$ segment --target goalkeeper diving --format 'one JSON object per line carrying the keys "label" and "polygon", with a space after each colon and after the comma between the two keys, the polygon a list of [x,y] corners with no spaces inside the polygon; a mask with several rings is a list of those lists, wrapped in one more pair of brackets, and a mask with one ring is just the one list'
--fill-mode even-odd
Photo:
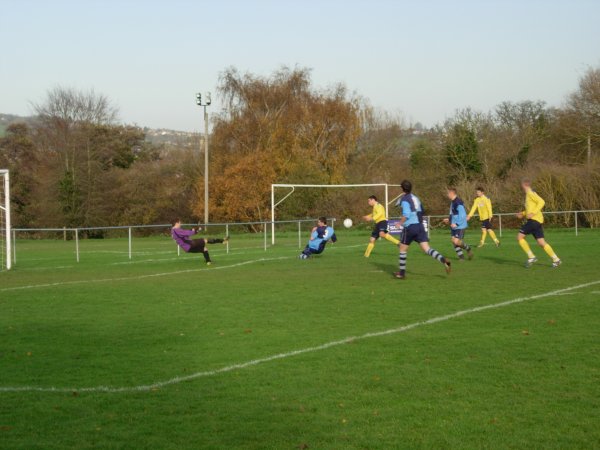
{"label": "goalkeeper diving", "polygon": [[207,238],[191,239],[191,237],[197,234],[201,231],[200,227],[189,230],[181,228],[181,220],[177,218],[172,221],[171,236],[180,248],[187,253],[203,253],[204,258],[207,265],[213,264],[207,248],[207,244],[227,243],[230,237],[226,237],[223,239],[209,239]]}
{"label": "goalkeeper diving", "polygon": [[314,255],[323,253],[329,240],[334,243],[338,241],[333,228],[327,225],[327,220],[325,217],[321,217],[317,220],[317,224],[311,231],[311,235],[308,243],[303,251],[299,256],[300,259],[307,259]]}

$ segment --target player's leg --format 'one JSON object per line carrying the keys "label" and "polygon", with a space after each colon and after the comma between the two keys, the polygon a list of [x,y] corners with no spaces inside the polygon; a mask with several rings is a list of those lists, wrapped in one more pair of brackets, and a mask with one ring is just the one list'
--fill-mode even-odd
{"label": "player's leg", "polygon": [[495,233],[492,228],[492,224],[491,224],[490,220],[486,220],[486,226],[487,234],[492,238],[497,248],[500,244],[500,242],[497,238]]}
{"label": "player's leg", "polygon": [[452,240],[454,247],[459,259],[464,259],[464,255],[463,250],[467,252],[467,255],[469,260],[473,258],[472,248],[467,244],[466,244],[464,240],[464,236],[465,230],[463,229],[461,230],[452,230]]}
{"label": "player's leg", "polygon": [[484,224],[483,226],[482,224],[481,231],[481,238],[479,241],[479,245],[476,247],[483,247],[485,243],[485,239],[487,236],[487,229]]}
{"label": "player's leg", "polygon": [[229,237],[226,237],[222,239],[218,238],[213,238],[207,239],[204,241],[208,244],[213,244],[226,243],[229,239]]}
{"label": "player's leg", "polygon": [[553,261],[553,267],[557,267],[561,264],[561,260],[556,254],[553,249],[545,240],[542,225],[541,227],[541,223],[539,227],[534,234],[537,243],[546,253]]}
{"label": "player's leg", "polygon": [[385,220],[378,223],[377,226],[378,232],[379,230],[378,236],[394,244],[395,245],[399,245],[400,241],[391,236],[388,231],[388,224],[387,220]]}
{"label": "player's leg", "polygon": [[444,265],[445,269],[448,274],[451,272],[451,264],[449,260],[437,251],[430,247],[428,240],[427,241],[423,241],[419,243],[420,246],[424,253],[430,256]]}
{"label": "player's leg", "polygon": [[[399,279],[403,279],[405,278],[408,249],[410,244],[410,238],[408,239],[403,239],[399,246],[399,271],[394,274],[395,278]],[[407,242],[409,243],[402,243]]]}
{"label": "player's leg", "polygon": [[364,256],[368,258],[370,255],[375,246],[375,243],[378,237],[379,232],[380,231],[376,229],[372,231],[371,238],[370,237],[369,243],[366,249]]}
{"label": "player's leg", "polygon": [[311,255],[311,250],[309,245],[307,245],[299,256],[300,259],[308,259]]}
{"label": "player's leg", "polygon": [[530,232],[529,228],[529,221],[524,225],[523,225],[517,236],[517,238],[519,245],[522,249],[527,255],[528,259],[524,266],[529,267],[534,263],[538,260],[537,259],[531,249],[525,238]]}
{"label": "player's leg", "polygon": [[196,239],[191,241],[191,246],[189,252],[192,253],[203,253],[204,258],[207,265],[210,265],[212,262],[208,251],[206,247],[207,241],[202,238],[200,239]]}

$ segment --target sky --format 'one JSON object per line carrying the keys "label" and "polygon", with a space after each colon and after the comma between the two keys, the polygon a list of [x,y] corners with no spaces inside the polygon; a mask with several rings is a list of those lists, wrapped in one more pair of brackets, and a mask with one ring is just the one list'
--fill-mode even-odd
{"label": "sky", "polygon": [[467,107],[487,111],[502,101],[542,100],[553,106],[559,106],[589,66],[600,66],[600,1],[596,0],[474,0],[422,1],[388,0],[194,0],[103,0],[0,0],[0,112],[24,115],[32,114],[31,102],[42,102],[47,90],[58,85],[105,93],[119,109],[120,120],[128,124],[191,131],[203,130],[201,109],[195,105],[195,92],[214,92],[210,114],[222,111],[216,91],[220,72],[232,66],[242,71],[266,76],[283,65],[311,68],[314,85],[320,89],[343,82],[349,90],[369,100],[372,106],[429,126],[452,116],[456,109]]}

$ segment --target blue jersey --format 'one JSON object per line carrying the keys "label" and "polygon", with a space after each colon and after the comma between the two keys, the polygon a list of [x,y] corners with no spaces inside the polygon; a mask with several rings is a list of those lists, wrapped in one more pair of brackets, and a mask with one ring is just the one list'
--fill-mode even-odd
{"label": "blue jersey", "polygon": [[325,247],[326,242],[332,239],[332,242],[336,242],[337,238],[334,231],[332,227],[328,226],[324,226],[320,227],[317,227],[316,230],[311,233],[311,239],[308,245],[310,249],[316,250],[320,250]]}
{"label": "blue jersey", "polygon": [[462,200],[458,196],[450,203],[450,216],[449,214],[450,225],[454,224],[457,226],[453,229],[466,229],[468,225],[467,222],[467,214],[466,209]]}
{"label": "blue jersey", "polygon": [[399,205],[402,210],[402,216],[406,218],[406,221],[404,222],[404,226],[407,227],[411,225],[418,224],[422,222],[422,218],[423,210],[422,205],[419,199],[414,195],[410,194],[406,194],[400,199]]}

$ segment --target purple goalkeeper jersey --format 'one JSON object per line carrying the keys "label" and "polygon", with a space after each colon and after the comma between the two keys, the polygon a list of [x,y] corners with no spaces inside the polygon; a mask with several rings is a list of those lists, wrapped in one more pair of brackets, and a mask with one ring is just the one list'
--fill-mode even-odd
{"label": "purple goalkeeper jersey", "polygon": [[187,230],[180,228],[172,228],[171,233],[173,239],[177,244],[180,247],[186,252],[190,251],[191,243],[189,238],[197,233],[196,231],[192,230]]}

